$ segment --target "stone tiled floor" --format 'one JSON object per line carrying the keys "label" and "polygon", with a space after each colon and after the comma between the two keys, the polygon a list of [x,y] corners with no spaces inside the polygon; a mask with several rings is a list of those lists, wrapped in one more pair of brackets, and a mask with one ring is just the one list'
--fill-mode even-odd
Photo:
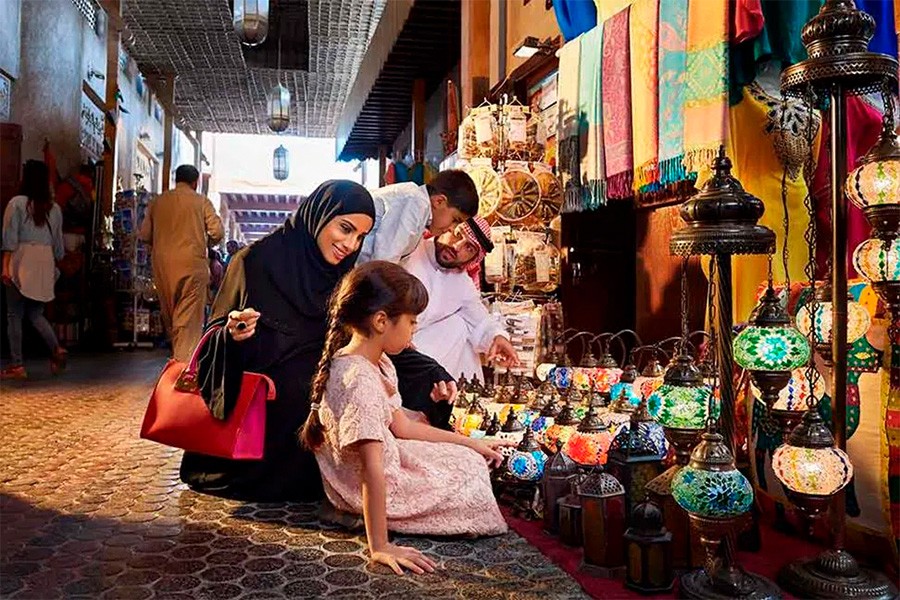
{"label": "stone tiled floor", "polygon": [[316,504],[246,504],[200,495],[187,490],[178,478],[180,452],[138,438],[139,425],[153,379],[164,361],[160,354],[123,354],[75,358],[65,376],[55,380],[37,364],[30,369],[34,379],[25,384],[4,384],[0,404],[0,595],[4,598],[226,598],[331,597],[349,599],[376,598],[522,598],[584,598],[577,584],[516,534],[476,541],[402,539],[435,557],[442,568],[433,575],[396,577],[385,569],[368,567],[362,537],[319,524]]}

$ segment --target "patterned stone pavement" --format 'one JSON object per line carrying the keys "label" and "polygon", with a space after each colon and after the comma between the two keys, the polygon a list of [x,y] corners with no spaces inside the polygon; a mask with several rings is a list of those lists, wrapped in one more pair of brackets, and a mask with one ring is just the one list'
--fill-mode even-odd
{"label": "patterned stone pavement", "polygon": [[322,598],[468,598],[489,599],[585,598],[577,583],[516,534],[476,541],[406,538],[397,540],[420,548],[439,561],[440,571],[430,575],[396,577],[385,568],[368,566],[362,537],[318,523],[316,504],[246,504],[192,493],[177,479],[181,452],[139,439],[138,430],[150,387],[164,360],[160,354],[122,354],[75,358],[63,378],[53,379],[37,365],[29,365],[33,379],[25,384],[4,384],[0,406],[0,597],[17,599],[74,597],[95,598]]}

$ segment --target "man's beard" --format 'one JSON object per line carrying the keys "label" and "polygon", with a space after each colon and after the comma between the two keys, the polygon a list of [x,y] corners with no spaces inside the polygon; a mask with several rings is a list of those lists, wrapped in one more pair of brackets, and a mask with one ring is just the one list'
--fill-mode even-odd
{"label": "man's beard", "polygon": [[437,263],[444,269],[460,269],[464,267],[464,265],[457,257],[456,253],[452,247],[435,242],[435,258]]}

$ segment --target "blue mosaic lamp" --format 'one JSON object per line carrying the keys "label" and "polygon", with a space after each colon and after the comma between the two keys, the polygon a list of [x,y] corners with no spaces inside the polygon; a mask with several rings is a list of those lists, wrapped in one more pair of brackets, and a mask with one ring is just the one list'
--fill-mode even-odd
{"label": "blue mosaic lamp", "polygon": [[733,341],[734,357],[738,365],[747,370],[761,393],[761,398],[770,410],[778,400],[780,391],[787,385],[791,377],[791,371],[806,364],[810,358],[810,346],[808,341],[799,330],[795,328],[770,283],[763,297],[751,316],[749,326],[739,333]]}
{"label": "blue mosaic lamp", "polygon": [[624,399],[633,406],[637,406],[640,402],[640,395],[636,393],[634,383],[637,378],[637,371],[636,366],[629,364],[624,369],[618,382],[612,385],[609,393],[611,398],[618,399],[624,395]]}
{"label": "blue mosaic lamp", "polygon": [[510,475],[519,480],[531,482],[537,482],[543,477],[544,469],[547,460],[547,456],[541,449],[534,437],[533,431],[528,427],[521,441],[507,460],[507,470]]}
{"label": "blue mosaic lamp", "polygon": [[736,468],[733,457],[720,433],[706,432],[701,436],[701,441],[691,454],[691,462],[674,476],[672,487],[672,494],[677,503],[688,513],[706,518],[725,519],[742,515],[749,510],[753,500],[753,489],[747,478]]}

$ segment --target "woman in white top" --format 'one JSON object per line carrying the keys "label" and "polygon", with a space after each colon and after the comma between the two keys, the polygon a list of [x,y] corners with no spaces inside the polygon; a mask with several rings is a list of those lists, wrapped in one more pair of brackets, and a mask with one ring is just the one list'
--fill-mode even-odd
{"label": "woman in white top", "polygon": [[30,160],[25,163],[20,194],[11,199],[3,214],[2,245],[2,280],[6,290],[7,306],[7,329],[10,347],[11,362],[0,374],[2,380],[28,378],[23,364],[22,343],[22,321],[26,315],[51,351],[51,368],[55,375],[65,367],[67,352],[61,347],[53,330],[43,313],[45,303],[53,299],[56,276],[56,262],[64,256],[61,209],[52,199],[48,168],[43,161]]}

